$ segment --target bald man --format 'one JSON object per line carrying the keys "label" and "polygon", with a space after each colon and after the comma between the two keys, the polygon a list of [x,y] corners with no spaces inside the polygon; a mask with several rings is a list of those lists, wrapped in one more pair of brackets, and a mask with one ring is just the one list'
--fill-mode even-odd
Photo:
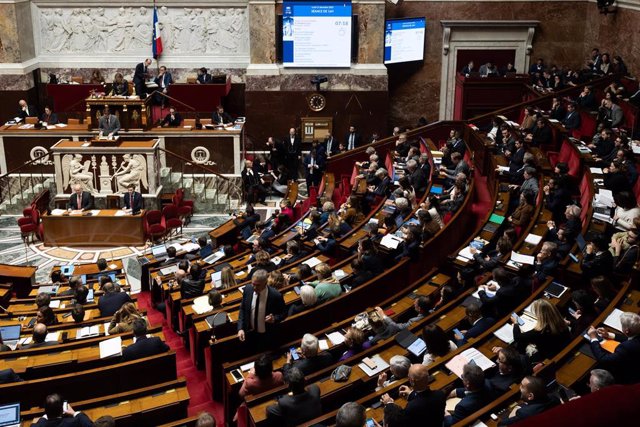
{"label": "bald man", "polygon": [[47,326],[41,323],[37,323],[33,329],[32,342],[28,344],[20,346],[21,349],[25,349],[41,347],[55,345],[59,343],[56,341],[51,341],[47,342],[46,340],[47,332],[48,334]]}
{"label": "bald man", "polygon": [[69,203],[69,210],[80,210],[89,209],[91,202],[91,196],[89,192],[83,191],[81,186],[77,183],[74,187],[74,193],[70,196]]}
{"label": "bald man", "polygon": [[38,113],[36,109],[33,105],[28,105],[26,101],[24,99],[20,99],[22,100],[19,100],[19,108],[17,116],[23,120],[27,117],[38,117]]}
{"label": "bald man", "polygon": [[[408,426],[435,427],[441,427],[443,422],[444,416],[446,397],[445,393],[439,389],[434,391],[429,388],[429,374],[427,366],[420,364],[414,364],[410,366],[408,377],[410,386],[402,385],[399,389],[399,395],[407,400],[406,408],[402,409],[398,406],[396,409],[404,414],[405,420]],[[384,394],[381,399],[383,405],[396,405],[393,400],[388,394]]]}
{"label": "bald man", "polygon": [[149,77],[148,67],[151,65],[152,61],[149,57],[141,63],[137,64],[135,70],[133,78],[133,82],[135,87],[136,94],[142,99],[146,98],[147,94],[146,89],[146,81]]}

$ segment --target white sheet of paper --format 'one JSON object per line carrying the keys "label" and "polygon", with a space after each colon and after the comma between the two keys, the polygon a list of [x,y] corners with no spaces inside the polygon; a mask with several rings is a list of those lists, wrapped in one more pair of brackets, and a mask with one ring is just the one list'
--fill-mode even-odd
{"label": "white sheet of paper", "polygon": [[608,316],[604,322],[604,324],[618,331],[622,332],[622,327],[620,321],[620,316],[622,315],[623,311],[619,309],[615,308],[612,313]]}
{"label": "white sheet of paper", "polygon": [[122,355],[122,339],[119,335],[115,337],[104,341],[99,342],[100,354],[101,359],[116,355]]}
{"label": "white sheet of paper", "polygon": [[542,239],[542,236],[537,235],[533,234],[528,234],[526,238],[525,237],[525,242],[534,245],[538,245]]}
{"label": "white sheet of paper", "polygon": [[521,254],[515,251],[512,251],[510,260],[517,263],[533,265],[535,261],[535,257],[533,256]]}
{"label": "white sheet of paper", "polygon": [[303,262],[303,264],[305,264],[309,266],[309,267],[313,269],[316,266],[322,262],[318,259],[319,258],[313,257]]}
{"label": "white sheet of paper", "polygon": [[327,338],[330,340],[333,345],[338,345],[344,342],[345,338],[343,334],[337,331],[326,334]]}

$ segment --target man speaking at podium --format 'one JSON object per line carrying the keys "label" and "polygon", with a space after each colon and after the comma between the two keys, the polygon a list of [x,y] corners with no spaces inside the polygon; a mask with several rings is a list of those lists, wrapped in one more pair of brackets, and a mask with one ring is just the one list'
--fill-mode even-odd
{"label": "man speaking at podium", "polygon": [[74,193],[70,196],[69,203],[69,210],[80,210],[89,209],[91,202],[90,192],[82,191],[81,185],[77,184],[74,187]]}
{"label": "man speaking at podium", "polygon": [[136,214],[140,212],[142,208],[142,197],[140,193],[135,191],[135,185],[131,184],[127,187],[128,191],[124,195],[124,205],[123,210],[130,210],[132,214]]}
{"label": "man speaking at podium", "polygon": [[109,107],[104,107],[103,114],[99,121],[99,138],[106,134],[110,140],[113,136],[117,136],[120,129],[120,123],[118,117],[110,113]]}

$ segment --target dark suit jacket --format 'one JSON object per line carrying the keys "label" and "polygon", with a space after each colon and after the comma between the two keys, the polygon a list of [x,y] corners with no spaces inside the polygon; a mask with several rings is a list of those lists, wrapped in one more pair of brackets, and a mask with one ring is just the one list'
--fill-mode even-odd
{"label": "dark suit jacket", "polygon": [[256,185],[260,185],[260,178],[258,174],[252,171],[253,173],[254,174],[249,173],[246,168],[241,171],[241,177],[245,190],[247,190]]}
{"label": "dark suit jacket", "polygon": [[58,344],[58,342],[52,341],[45,341],[41,342],[33,342],[29,344],[21,346],[20,348],[23,349],[30,349],[44,347],[56,345]]}
{"label": "dark suit jacket", "polygon": [[495,322],[494,318],[488,317],[481,318],[473,325],[468,329],[463,339],[458,341],[456,345],[460,346],[466,343],[469,338],[474,338],[478,336],[484,332],[492,326]]}
{"label": "dark suit jacket", "polygon": [[504,419],[499,424],[499,426],[511,425],[529,417],[539,414],[559,404],[559,401],[553,398],[547,396],[545,398],[525,403],[517,410],[514,417]]}
{"label": "dark suit jacket", "polygon": [[147,68],[144,63],[140,63],[136,65],[136,66],[133,78],[133,82],[136,83],[144,83],[146,79],[147,69]]}
{"label": "dark suit jacket", "polygon": [[532,145],[547,145],[551,144],[553,140],[553,136],[551,128],[547,125],[541,127],[537,127],[533,130],[532,137]]}
{"label": "dark suit jacket", "polygon": [[122,353],[122,361],[129,361],[160,354],[166,352],[170,349],[168,345],[162,341],[159,337],[151,336],[153,337],[141,336],[143,337],[138,337],[135,343],[125,348]]}
{"label": "dark suit jacket", "polygon": [[450,426],[472,414],[490,402],[493,398],[493,393],[487,384],[483,389],[470,393],[466,393],[464,388],[459,388],[455,390],[458,397],[463,399],[456,405],[453,415],[445,417],[444,424],[446,426]]}
{"label": "dark suit jacket", "polygon": [[162,88],[161,82],[163,79],[164,80],[164,84],[167,90],[172,83],[173,85],[173,81],[171,73],[167,72],[164,72],[166,73],[162,76],[162,80],[161,80],[160,76],[157,76],[154,80],[154,81],[158,86],[158,90],[161,90]]}
{"label": "dark suit jacket", "polygon": [[202,74],[197,76],[197,81],[202,84],[208,84],[212,83],[212,77],[211,75],[207,73],[208,74]]}
{"label": "dark suit jacket", "polygon": [[182,119],[181,115],[179,113],[175,113],[174,115],[174,119],[172,121],[171,116],[171,114],[167,114],[163,120],[162,125],[168,124],[171,128],[172,127],[180,126]]}
{"label": "dark suit jacket", "polygon": [[[638,363],[640,356],[640,335],[630,339],[622,340],[621,344],[616,347],[614,353],[610,353],[603,349],[598,342],[591,342],[591,349],[594,356],[598,361],[601,367],[611,372],[614,376],[617,383],[626,384],[631,384],[640,382],[640,366]],[[617,337],[618,340],[623,337]]]}
{"label": "dark suit jacket", "polygon": [[83,191],[81,197],[81,206],[78,206],[77,199],[77,194],[73,193],[70,197],[69,202],[69,208],[75,210],[82,209],[86,209],[90,208],[91,200],[91,196],[89,192]]}
{"label": "dark suit jacket", "polygon": [[215,110],[212,114],[212,120],[213,124],[219,124],[221,119],[222,119],[222,123],[225,124],[232,123],[233,121],[232,117],[228,114],[229,113],[224,112],[220,114],[216,111]]}
{"label": "dark suit jacket", "polygon": [[8,369],[4,369],[0,370],[0,384],[4,384],[8,383],[19,382],[24,381],[13,371],[14,370],[10,368]]}
{"label": "dark suit jacket", "polygon": [[323,369],[333,364],[334,361],[332,356],[329,352],[325,351],[320,351],[315,357],[309,358],[302,358],[296,361],[292,361],[291,363],[288,363],[283,366],[283,372],[285,376],[289,369],[293,367],[300,369],[303,373],[306,376]]}
{"label": "dark suit jacket", "polygon": [[142,197],[140,193],[135,191],[133,193],[133,203],[131,203],[131,198],[129,192],[124,193],[124,206],[128,209],[132,209],[133,212],[137,212],[141,210],[142,208]]}
{"label": "dark suit jacket", "polygon": [[567,114],[562,122],[563,122],[564,127],[568,130],[570,130],[579,129],[581,125],[581,117],[578,111],[574,111],[572,112]]}
{"label": "dark suit jacket", "polygon": [[93,427],[93,423],[91,421],[88,416],[83,413],[79,413],[76,417],[66,417],[49,420],[42,418],[36,423],[32,426],[39,427]]}
{"label": "dark suit jacket", "polygon": [[123,292],[113,292],[115,293],[105,294],[99,299],[98,303],[98,307],[100,310],[100,317],[112,316],[118,310],[122,307],[122,305],[128,302],[131,302],[131,299],[127,293]]}
{"label": "dark suit jacket", "polygon": [[19,108],[17,116],[23,119],[27,117],[38,117],[38,112],[36,108],[32,105],[27,105],[28,113],[22,110],[22,108]]}
{"label": "dark suit jacket", "polygon": [[[361,140],[361,136],[358,132],[354,132],[354,148],[356,148],[360,146],[362,141]],[[351,132],[350,134],[349,132],[345,134],[345,137],[343,141],[344,146],[348,149],[349,145],[349,139]]]}
{"label": "dark suit jacket", "polygon": [[423,170],[421,168],[417,167],[408,177],[411,184],[414,188],[415,192],[421,194],[426,190],[428,183],[428,178],[424,174]]}
{"label": "dark suit jacket", "polygon": [[598,255],[592,253],[584,256],[581,267],[583,274],[588,277],[591,278],[601,275],[607,276],[612,273],[614,262],[612,254],[607,249]]}
{"label": "dark suit jacket", "polygon": [[405,418],[406,426],[427,427],[441,427],[443,422],[446,397],[443,391],[439,390],[426,390],[420,393],[412,392],[408,397],[408,401],[403,411]]}
{"label": "dark suit jacket", "polygon": [[48,116],[45,114],[44,113],[41,117],[41,121],[43,122],[45,122],[49,125],[54,125],[59,123],[59,121],[56,113],[52,113]]}
{"label": "dark suit jacket", "polygon": [[268,425],[273,426],[289,426],[293,427],[312,419],[322,415],[322,411],[319,387],[314,384],[309,386],[305,392],[297,395],[286,395],[279,398],[277,405],[272,405],[267,408],[267,415]]}
{"label": "dark suit jacket", "polygon": [[520,284],[518,280],[513,280],[511,284],[507,286],[503,286],[498,290],[493,298],[488,298],[484,290],[479,291],[480,299],[483,305],[486,305],[488,310],[493,309],[490,312],[498,318],[502,317],[509,313],[530,294],[530,289],[528,290]]}
{"label": "dark suit jacket", "polygon": [[338,151],[339,142],[335,139],[337,138],[332,137],[330,142],[329,144],[329,140],[323,143],[323,148],[326,154],[329,156],[335,155]]}
{"label": "dark suit jacket", "polygon": [[180,287],[181,299],[194,298],[202,295],[204,290],[205,284],[203,279],[199,279],[195,280],[189,276],[182,280]]}
{"label": "dark suit jacket", "polygon": [[289,158],[293,158],[301,155],[301,138],[297,135],[295,136],[293,146],[291,143],[291,139],[289,134],[283,138],[282,146],[285,157]]}
{"label": "dark suit jacket", "polygon": [[305,173],[305,177],[309,177],[313,176],[317,177],[322,174],[324,166],[321,162],[323,160],[316,157],[314,159],[315,165],[317,165],[317,168],[315,167],[311,169],[308,167],[311,163],[311,155],[309,154],[304,157],[303,161]]}
{"label": "dark suit jacket", "polygon": [[[273,314],[276,322],[273,324],[265,323],[265,333],[270,333],[274,327],[274,325],[283,320],[286,316],[286,306],[282,294],[277,290],[268,286],[267,302],[266,303],[265,315]],[[238,330],[250,331],[251,325],[251,314],[252,316],[251,305],[254,292],[254,288],[250,283],[244,287],[242,300],[239,311],[238,326]]]}

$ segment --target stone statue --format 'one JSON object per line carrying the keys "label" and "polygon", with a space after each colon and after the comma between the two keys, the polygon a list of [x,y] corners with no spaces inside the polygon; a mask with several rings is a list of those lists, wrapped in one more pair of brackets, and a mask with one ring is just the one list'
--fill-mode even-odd
{"label": "stone statue", "polygon": [[68,154],[62,157],[63,188],[65,189],[74,185],[77,184],[81,185],[84,191],[88,191],[92,193],[96,193],[93,183],[93,174],[88,170],[91,166],[91,160],[82,161],[83,157],[81,154],[72,155]]}
{"label": "stone statue", "polygon": [[[123,154],[123,160],[119,168],[113,176],[116,180],[117,193],[122,193],[126,192],[129,185],[133,184],[137,188],[148,188],[147,175],[147,168],[146,161],[143,155],[137,154],[132,155],[128,154]],[[142,187],[140,184],[142,181]]]}

